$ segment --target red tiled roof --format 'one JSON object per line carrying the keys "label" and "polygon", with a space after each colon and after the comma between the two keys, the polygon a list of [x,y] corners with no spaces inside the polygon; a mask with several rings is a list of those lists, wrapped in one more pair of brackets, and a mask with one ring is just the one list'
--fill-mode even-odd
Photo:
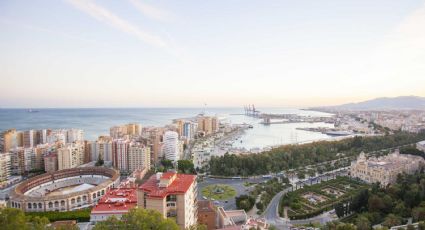
{"label": "red tiled roof", "polygon": [[167,172],[162,175],[161,179],[170,179],[176,174],[176,178],[171,182],[171,184],[166,187],[159,187],[157,179],[156,180],[156,175],[152,175],[148,180],[148,181],[143,184],[139,187],[142,191],[148,192],[148,197],[155,198],[163,198],[170,194],[183,194],[187,192],[187,191],[194,182],[196,178],[196,175],[182,174],[177,174],[172,172]]}
{"label": "red tiled roof", "polygon": [[131,209],[137,206],[137,193],[136,188],[119,188],[117,189],[111,189],[107,191],[105,195],[101,198],[96,206],[92,208],[91,214],[101,214],[126,213]]}

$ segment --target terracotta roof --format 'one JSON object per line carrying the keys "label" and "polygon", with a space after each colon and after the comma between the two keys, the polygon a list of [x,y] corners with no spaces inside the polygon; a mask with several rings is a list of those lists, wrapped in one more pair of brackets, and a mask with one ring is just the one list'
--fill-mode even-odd
{"label": "terracotta roof", "polygon": [[176,175],[175,179],[166,187],[159,187],[159,182],[156,178],[156,175],[152,175],[146,182],[139,187],[142,190],[148,193],[148,197],[155,198],[163,198],[170,194],[183,194],[187,192],[191,185],[195,182],[196,176],[187,174],[178,174],[171,172],[167,172],[162,175],[161,179],[169,179]]}
{"label": "terracotta roof", "polygon": [[214,206],[212,202],[212,201],[205,200],[201,200],[197,202],[198,208],[198,213],[203,212],[215,212]]}
{"label": "terracotta roof", "polygon": [[92,209],[91,213],[94,214],[126,213],[131,209],[137,206],[137,193],[136,188],[120,188],[116,189],[112,189],[108,190],[106,194],[101,198],[96,206]]}

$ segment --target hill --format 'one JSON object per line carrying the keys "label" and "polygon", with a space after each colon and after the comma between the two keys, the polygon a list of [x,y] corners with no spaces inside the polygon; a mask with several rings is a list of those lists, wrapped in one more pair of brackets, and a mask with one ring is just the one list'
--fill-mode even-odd
{"label": "hill", "polygon": [[357,103],[351,103],[334,106],[317,107],[312,109],[327,110],[425,110],[425,97],[411,96],[402,96],[398,97],[386,97],[378,98]]}

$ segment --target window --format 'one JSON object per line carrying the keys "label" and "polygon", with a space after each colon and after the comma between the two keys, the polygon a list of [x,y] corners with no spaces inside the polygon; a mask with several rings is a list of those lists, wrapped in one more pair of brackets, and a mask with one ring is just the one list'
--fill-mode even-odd
{"label": "window", "polygon": [[167,217],[176,217],[177,216],[177,212],[175,211],[170,211],[168,212],[167,213]]}
{"label": "window", "polygon": [[177,196],[175,195],[170,195],[168,196],[167,196],[166,200],[167,202],[171,201],[176,202],[177,200]]}

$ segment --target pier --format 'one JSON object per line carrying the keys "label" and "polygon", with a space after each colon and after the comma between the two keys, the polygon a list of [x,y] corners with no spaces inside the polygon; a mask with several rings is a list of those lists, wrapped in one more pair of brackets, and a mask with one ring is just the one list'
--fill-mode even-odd
{"label": "pier", "polygon": [[306,116],[302,116],[295,114],[280,114],[262,113],[258,110],[256,109],[254,104],[250,105],[244,106],[245,115],[248,116],[258,118],[264,120],[259,123],[265,125],[277,124],[296,123],[313,123],[322,122],[334,124],[335,122],[335,118],[333,117],[320,117]]}

